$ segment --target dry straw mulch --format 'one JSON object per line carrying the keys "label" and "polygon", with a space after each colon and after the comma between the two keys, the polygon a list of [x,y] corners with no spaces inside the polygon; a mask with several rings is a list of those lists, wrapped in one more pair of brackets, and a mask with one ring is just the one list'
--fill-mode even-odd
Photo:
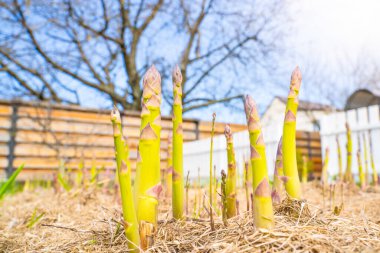
{"label": "dry straw mulch", "polygon": [[[204,217],[197,219],[189,218],[185,221],[175,222],[169,218],[170,210],[165,206],[161,206],[161,218],[154,247],[148,251],[153,252],[380,252],[380,193],[373,190],[366,192],[350,191],[346,190],[344,196],[344,207],[340,215],[334,215],[331,210],[330,201],[326,192],[324,208],[321,188],[315,184],[308,184],[305,188],[305,196],[308,202],[297,202],[286,200],[281,205],[276,207],[276,228],[272,231],[259,231],[254,228],[252,214],[243,212],[238,216],[228,221],[228,227],[224,226],[220,219],[216,219],[216,230],[211,232],[208,220]],[[56,195],[51,190],[38,190],[7,197],[0,205],[0,252],[127,252],[127,247],[121,223],[120,207],[117,198],[112,194],[106,193],[99,189],[90,188]],[[32,227],[28,228],[33,211],[37,214],[44,213],[43,217]],[[336,197],[335,202],[340,202],[340,198]]]}

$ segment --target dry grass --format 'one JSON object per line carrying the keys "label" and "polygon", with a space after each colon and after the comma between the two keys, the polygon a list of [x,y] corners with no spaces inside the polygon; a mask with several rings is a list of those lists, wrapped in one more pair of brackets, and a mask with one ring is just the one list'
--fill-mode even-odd
{"label": "dry grass", "polygon": [[[340,190],[336,190],[335,200],[329,198],[329,190],[325,191],[325,203],[323,208],[322,188],[313,182],[304,187],[304,194],[308,201],[296,202],[288,200],[276,207],[276,228],[272,231],[259,231],[254,228],[251,213],[241,212],[240,215],[228,221],[229,225],[225,227],[220,219],[215,219],[216,231],[211,231],[206,217],[179,222],[175,222],[170,219],[170,211],[165,204],[161,206],[161,217],[155,245],[150,251],[155,252],[380,252],[380,210],[378,206],[380,202],[380,193],[373,189],[366,192],[345,189],[344,194],[344,207],[339,216],[333,214],[330,207],[340,204],[341,198]],[[6,197],[0,207],[0,252],[127,252],[126,240],[122,231],[120,206],[113,194],[106,193],[100,189],[91,188],[55,195],[51,190],[38,190]],[[37,214],[46,213],[32,228],[26,227],[35,209]],[[246,205],[240,204],[241,209]]]}

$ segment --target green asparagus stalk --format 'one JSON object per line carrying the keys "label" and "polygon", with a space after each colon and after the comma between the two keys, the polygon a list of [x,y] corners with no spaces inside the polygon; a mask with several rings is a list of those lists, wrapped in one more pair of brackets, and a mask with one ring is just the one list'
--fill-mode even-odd
{"label": "green asparagus stalk", "polygon": [[361,156],[360,147],[357,151],[357,158],[359,174],[359,183],[362,190],[364,190],[364,189],[366,185],[365,178],[365,174],[363,170],[361,159]]}
{"label": "green asparagus stalk", "polygon": [[245,99],[245,109],[250,140],[250,148],[253,179],[252,178],[253,186],[253,197],[255,224],[257,228],[272,229],[274,226],[274,219],[272,202],[266,160],[265,145],[262,132],[261,130],[259,114],[255,103],[251,97],[248,94]]}
{"label": "green asparagus stalk", "polygon": [[145,75],[143,81],[143,92],[141,118],[140,136],[138,156],[138,161],[135,188],[135,199],[137,206],[137,217],[139,224],[141,246],[144,251],[153,244],[155,233],[157,229],[158,209],[158,198],[162,189],[160,173],[160,143],[161,121],[160,109],[161,101],[161,76],[153,65]]}
{"label": "green asparagus stalk", "polygon": [[370,151],[370,155],[372,171],[373,175],[372,173],[373,178],[372,182],[374,186],[377,186],[378,181],[378,177],[377,172],[374,161],[373,148],[372,144],[371,131],[369,131],[369,141]]}
{"label": "green asparagus stalk", "polygon": [[248,207],[250,206],[249,203],[250,202],[249,199],[249,190],[248,186],[249,188],[248,174],[249,166],[249,162],[245,162],[244,179],[245,177],[244,184],[245,194],[246,202],[246,206],[247,212],[248,212],[250,208]]}
{"label": "green asparagus stalk", "polygon": [[339,170],[338,177],[341,182],[345,181],[343,179],[343,170],[342,161],[341,150],[338,136],[336,136],[337,151],[338,157],[338,164]]}
{"label": "green asparagus stalk", "polygon": [[173,122],[173,195],[172,199],[173,213],[173,217],[176,219],[183,219],[184,201],[184,192],[183,169],[183,138],[182,115],[182,77],[180,69],[177,65],[174,70],[172,75],[173,83],[173,115],[174,113]]}
{"label": "green asparagus stalk", "polygon": [[360,135],[358,134],[357,138],[358,142],[357,159],[358,166],[359,178],[359,183],[362,190],[364,189],[366,185],[365,174],[364,169],[363,171],[363,166],[361,158],[361,146]]}
{"label": "green asparagus stalk", "polygon": [[167,157],[167,168],[165,174],[166,197],[172,197],[172,183],[173,169],[172,150],[173,152],[172,145],[172,132],[170,132],[168,136],[168,140]]}
{"label": "green asparagus stalk", "polygon": [[121,120],[120,114],[117,108],[115,106],[111,113],[111,120],[113,125],[113,129],[115,150],[116,161],[118,173],[117,172],[119,183],[122,202],[123,217],[125,226],[125,234],[128,240],[128,248],[133,252],[139,252],[140,241],[135,207],[133,197],[131,182],[131,164],[129,158],[129,151],[128,147],[123,138]]}
{"label": "green asparagus stalk", "polygon": [[322,170],[322,176],[321,178],[323,185],[327,186],[328,184],[328,170],[329,154],[329,149],[330,148],[326,147],[325,154],[325,158]]}
{"label": "green asparagus stalk", "polygon": [[189,176],[190,171],[188,171],[186,179],[185,187],[186,191],[185,198],[185,205],[186,215],[190,214],[189,213],[189,187],[190,187]]}
{"label": "green asparagus stalk", "polygon": [[236,215],[236,165],[235,154],[233,144],[233,140],[232,133],[231,129],[229,125],[227,125],[226,124],[224,133],[226,138],[227,146],[227,150],[228,170],[226,182],[226,198],[227,218],[230,218]]}
{"label": "green asparagus stalk", "polygon": [[366,185],[368,181],[369,183],[369,174],[368,161],[367,144],[365,135],[364,132],[362,136],[363,138],[363,143],[364,159],[365,173],[365,177]]}
{"label": "green asparagus stalk", "polygon": [[222,211],[222,219],[225,226],[229,225],[228,224],[227,222],[228,214],[228,210],[227,204],[228,206],[227,200],[226,183],[226,175],[223,169],[221,172],[221,187]]}
{"label": "green asparagus stalk", "polygon": [[303,162],[302,166],[303,164],[302,175],[302,183],[305,183],[303,184],[307,183],[308,179],[308,159],[306,155],[304,155],[303,158]]}
{"label": "green asparagus stalk", "polygon": [[282,136],[279,141],[278,145],[276,158],[275,165],[272,194],[271,193],[273,204],[280,204],[284,196],[284,190],[285,192],[284,185],[284,180],[286,180],[286,177],[284,177],[283,172],[283,167],[282,146]]}
{"label": "green asparagus stalk", "polygon": [[302,79],[300,70],[297,66],[291,76],[290,91],[288,97],[284,121],[283,132],[283,166],[284,174],[287,178],[285,185],[286,190],[289,196],[300,201],[301,197],[301,190],[300,183],[297,166],[296,153],[296,116],[299,102],[298,98],[299,90],[301,85]]}
{"label": "green asparagus stalk", "polygon": [[215,123],[216,114],[214,112],[213,114],[211,135],[210,150],[210,162],[209,175],[210,173],[209,182],[209,205],[210,225],[212,231],[214,231],[215,230],[213,216],[213,183],[214,179],[213,174],[213,159],[212,161],[213,153],[213,142]]}
{"label": "green asparagus stalk", "polygon": [[352,144],[351,131],[348,123],[346,123],[346,127],[347,143],[346,150],[347,148],[347,165],[345,175],[345,181],[351,183],[353,182],[352,171],[351,173],[352,159]]}

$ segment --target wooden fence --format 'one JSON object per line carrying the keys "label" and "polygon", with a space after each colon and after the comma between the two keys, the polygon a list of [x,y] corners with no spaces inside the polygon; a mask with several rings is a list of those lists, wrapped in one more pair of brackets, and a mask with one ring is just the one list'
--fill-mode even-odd
{"label": "wooden fence", "polygon": [[[361,158],[363,169],[368,168],[370,175],[372,172],[369,153],[370,149],[369,143],[372,142],[373,157],[375,166],[379,171],[380,165],[380,112],[378,104],[373,106],[365,107],[353,110],[349,110],[344,112],[338,112],[325,116],[321,120],[321,138],[323,150],[323,155],[325,155],[325,149],[328,147],[330,151],[329,158],[328,169],[330,176],[338,174],[338,161],[337,144],[336,139],[338,137],[341,151],[343,172],[346,168],[346,145],[347,141],[345,123],[347,122],[351,128],[352,136],[352,171],[357,177],[358,172],[357,151],[361,149]],[[367,158],[364,152],[365,148],[367,152]]]}
{"label": "wooden fence", "polygon": [[[311,175],[319,178],[322,166],[321,147],[319,132],[296,131],[296,142],[299,165],[299,169],[302,168],[302,156],[305,155],[309,158],[312,171]],[[184,169],[190,171],[190,175],[193,177],[197,176],[199,168],[201,177],[207,177],[209,173],[209,167],[210,139],[203,139],[184,144]],[[266,146],[266,152],[268,171],[269,175],[273,176],[275,158],[277,150],[278,142],[282,134],[282,124],[275,124],[262,129]],[[240,175],[243,173],[244,160],[249,158],[250,148],[248,131],[243,131],[241,132],[236,132],[233,134],[235,154],[237,165]],[[213,163],[216,167],[218,177],[222,169],[226,171],[227,167],[226,141],[224,135],[220,135],[214,137]]]}
{"label": "wooden fence", "polygon": [[[60,163],[64,161],[65,167],[75,169],[83,161],[86,168],[94,166],[115,169],[112,129],[109,110],[86,109],[76,106],[57,105],[45,103],[18,101],[0,101],[0,178],[10,174],[15,168],[24,163],[25,168],[20,177],[50,177],[53,171],[57,169]],[[135,168],[139,135],[140,119],[140,113],[129,111],[122,113],[122,119],[124,126],[124,134],[128,137],[127,141],[131,149],[131,156],[132,168]],[[185,118],[183,124],[184,142],[210,137],[211,123]],[[161,146],[161,168],[166,168],[167,144],[168,135],[172,128],[171,117],[162,116]],[[215,130],[217,135],[223,132],[225,124],[217,122]],[[233,124],[232,128],[237,132],[247,128],[243,125]]]}

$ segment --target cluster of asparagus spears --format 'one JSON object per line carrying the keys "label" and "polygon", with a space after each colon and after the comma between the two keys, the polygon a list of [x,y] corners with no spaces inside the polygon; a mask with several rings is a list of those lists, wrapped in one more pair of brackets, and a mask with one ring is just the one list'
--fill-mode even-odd
{"label": "cluster of asparagus spears", "polygon": [[[153,65],[145,75],[143,81],[143,90],[140,135],[135,183],[132,189],[131,176],[131,164],[129,158],[129,150],[123,135],[120,114],[116,107],[112,110],[111,117],[113,127],[117,167],[117,171],[122,199],[122,205],[126,236],[129,242],[129,249],[136,252],[141,249],[145,250],[152,245],[157,225],[159,195],[162,189],[160,173],[160,136],[161,126],[160,122],[161,88],[161,76]],[[297,167],[295,135],[296,118],[298,103],[298,95],[301,82],[301,74],[298,67],[292,72],[290,90],[286,107],[282,139],[279,143],[273,187],[270,186],[266,161],[265,145],[261,128],[259,114],[255,102],[248,94],[244,102],[250,141],[250,154],[251,176],[247,170],[246,175],[251,177],[253,195],[254,219],[257,228],[272,229],[274,225],[273,205],[282,201],[285,189],[290,198],[301,199],[301,190]],[[173,161],[169,157],[170,166],[166,173],[166,187],[170,188],[167,192],[172,199],[173,218],[180,220],[184,218],[184,191],[183,162],[182,97],[182,78],[180,69],[176,67],[173,72],[173,141],[170,145],[170,152],[173,152]],[[221,186],[223,209],[223,221],[237,214],[236,201],[236,165],[231,128],[227,125],[225,129],[227,145],[228,171],[223,175]],[[210,172],[212,175],[212,157],[210,157]],[[210,183],[210,195],[213,191],[211,182]],[[210,196],[210,209],[212,204]]]}

